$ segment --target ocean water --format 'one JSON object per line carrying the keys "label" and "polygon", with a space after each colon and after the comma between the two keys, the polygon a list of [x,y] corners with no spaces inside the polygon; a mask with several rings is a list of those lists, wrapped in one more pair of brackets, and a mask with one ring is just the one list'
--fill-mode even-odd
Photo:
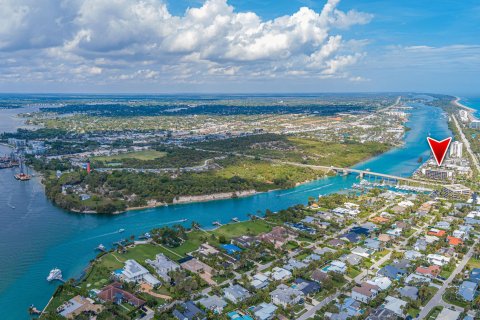
{"label": "ocean water", "polygon": [[[249,213],[255,214],[259,211],[263,212],[267,209],[274,211],[300,203],[305,204],[309,196],[316,196],[341,191],[358,181],[354,175],[333,177],[319,180],[288,190],[270,192],[243,198],[180,205],[129,212],[114,216],[91,215],[69,213],[55,207],[45,198],[42,186],[38,177],[26,183],[17,182],[13,177],[14,169],[0,170],[0,256],[3,260],[0,264],[0,309],[2,313],[1,319],[28,319],[27,308],[32,302],[39,308],[43,308],[58,284],[48,283],[45,279],[51,269],[55,267],[62,269],[65,278],[78,277],[91,259],[95,257],[94,248],[101,243],[108,247],[114,242],[131,235],[139,235],[156,227],[176,224],[181,219],[188,219],[184,226],[189,226],[192,221],[196,221],[207,228],[212,227],[212,222],[217,220],[227,224],[234,216],[246,221]],[[445,117],[439,109],[415,103],[408,125],[412,129],[406,134],[404,146],[359,164],[354,167],[402,176],[409,176],[418,166],[417,160],[421,155],[425,160],[429,155],[429,148],[425,138],[429,135],[438,140],[450,135]],[[11,121],[0,121],[0,132],[12,127]],[[122,235],[116,232],[121,228],[127,230]],[[0,146],[0,154],[7,152],[5,148]]]}
{"label": "ocean water", "polygon": [[480,96],[471,96],[467,97],[462,97],[460,101],[460,102],[466,106],[476,110],[475,115],[478,118],[480,118]]}

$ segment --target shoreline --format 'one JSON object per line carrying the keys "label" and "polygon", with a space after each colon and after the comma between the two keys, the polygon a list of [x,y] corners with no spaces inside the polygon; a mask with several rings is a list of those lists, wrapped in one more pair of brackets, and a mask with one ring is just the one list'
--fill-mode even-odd
{"label": "shoreline", "polygon": [[476,116],[474,115],[478,110],[475,109],[467,106],[461,103],[461,98],[456,96],[455,98],[457,98],[452,102],[458,107],[467,110],[467,111],[472,118],[472,119],[477,120]]}

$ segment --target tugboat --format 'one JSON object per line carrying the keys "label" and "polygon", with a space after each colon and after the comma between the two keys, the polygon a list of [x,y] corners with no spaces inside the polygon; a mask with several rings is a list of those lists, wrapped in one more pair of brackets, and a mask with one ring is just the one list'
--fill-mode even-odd
{"label": "tugboat", "polygon": [[52,282],[50,281],[59,280],[63,280],[62,275],[61,269],[55,268],[51,270],[47,278],[47,281]]}
{"label": "tugboat", "polygon": [[27,181],[31,179],[33,177],[29,174],[24,172],[26,171],[25,170],[24,161],[22,157],[20,157],[20,173],[14,175],[15,179],[19,180],[20,181]]}

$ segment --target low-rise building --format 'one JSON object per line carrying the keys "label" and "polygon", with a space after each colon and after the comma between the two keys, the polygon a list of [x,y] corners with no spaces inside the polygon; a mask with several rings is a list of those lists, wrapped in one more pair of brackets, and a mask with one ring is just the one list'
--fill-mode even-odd
{"label": "low-rise building", "polygon": [[478,288],[478,283],[469,281],[465,281],[459,286],[458,291],[458,295],[462,297],[465,300],[470,302],[474,300],[475,298],[476,292]]}
{"label": "low-rise building", "polygon": [[180,266],[176,263],[171,260],[161,253],[156,255],[155,260],[151,260],[147,259],[145,262],[152,266],[157,274],[166,282],[170,282],[170,276],[167,274],[169,273],[176,270],[180,269]]}
{"label": "low-rise building", "polygon": [[437,265],[432,265],[428,267],[418,266],[415,272],[418,274],[434,279],[439,275],[440,271],[440,267]]}
{"label": "low-rise building", "polygon": [[217,314],[220,314],[223,310],[228,304],[225,300],[215,295],[211,296],[202,297],[201,299],[197,300],[197,302],[205,308],[212,311]]}
{"label": "low-rise building", "polygon": [[427,256],[427,260],[428,262],[436,265],[441,267],[449,263],[451,259],[450,257],[446,257],[438,254],[430,254],[428,255]]}
{"label": "low-rise building", "polygon": [[205,312],[200,309],[191,301],[187,301],[187,302],[180,304],[178,308],[177,308],[172,312],[173,316],[179,320],[204,320],[206,319]]}
{"label": "low-rise building", "polygon": [[225,298],[231,301],[235,304],[236,304],[246,299],[251,296],[251,295],[248,290],[237,284],[233,285],[228,286],[230,287],[225,288],[223,292]]}
{"label": "low-rise building", "polygon": [[291,306],[298,304],[304,300],[304,293],[297,289],[281,284],[274,290],[270,294],[272,301],[275,305],[279,305],[285,308]]}
{"label": "low-rise building", "polygon": [[150,274],[148,270],[137,262],[134,260],[130,259],[125,262],[125,265],[122,271],[121,276],[122,279],[127,282],[145,282],[153,287],[159,285],[160,281]]}
{"label": "low-rise building", "polygon": [[262,273],[258,273],[253,276],[251,283],[251,285],[256,289],[262,289],[266,287],[267,287],[270,282],[268,276]]}
{"label": "low-rise building", "polygon": [[274,304],[270,303],[262,303],[252,308],[251,311],[257,320],[269,320],[274,318],[277,308]]}
{"label": "low-rise building", "polygon": [[357,286],[353,288],[351,293],[351,297],[356,300],[364,303],[368,303],[377,296],[377,295],[380,291],[380,289],[378,286],[370,284],[366,282],[364,282],[359,286]]}
{"label": "low-rise building", "polygon": [[280,281],[285,280],[291,277],[292,275],[293,274],[289,271],[283,268],[277,267],[275,267],[272,269],[271,276],[275,281]]}

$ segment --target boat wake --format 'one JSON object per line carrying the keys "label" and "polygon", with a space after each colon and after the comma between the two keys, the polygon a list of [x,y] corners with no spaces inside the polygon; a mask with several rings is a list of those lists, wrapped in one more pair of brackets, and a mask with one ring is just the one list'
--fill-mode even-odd
{"label": "boat wake", "polygon": [[328,184],[320,187],[304,190],[299,190],[288,192],[277,196],[280,197],[292,194],[298,193],[302,193],[314,191],[323,189],[333,185],[334,184]]}
{"label": "boat wake", "polygon": [[176,220],[167,222],[154,224],[145,226],[146,225],[141,225],[144,227],[152,228],[153,227],[167,225],[181,223],[188,221],[188,219],[179,219],[181,220]]}

